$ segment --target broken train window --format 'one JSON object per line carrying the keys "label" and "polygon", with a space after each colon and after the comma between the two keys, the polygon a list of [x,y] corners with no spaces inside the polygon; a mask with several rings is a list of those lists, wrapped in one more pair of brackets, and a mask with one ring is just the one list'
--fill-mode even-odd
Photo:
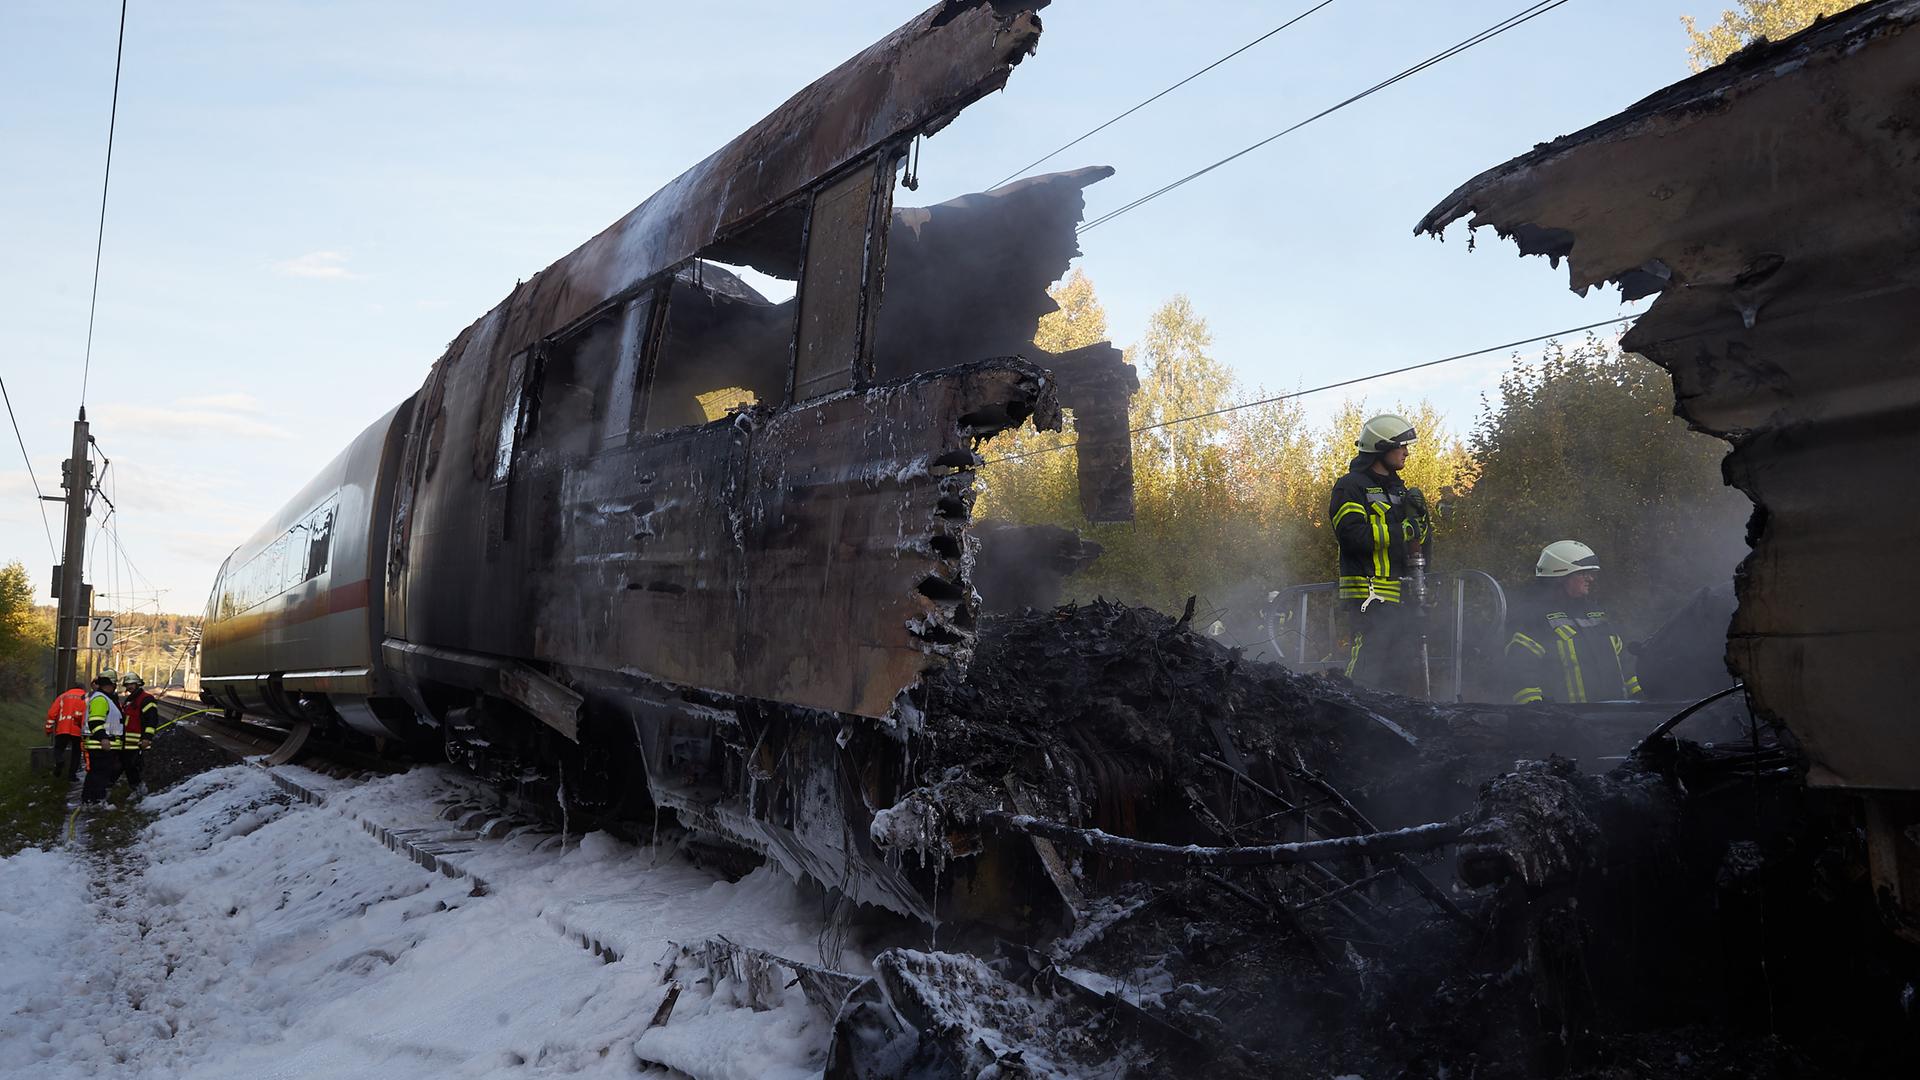
{"label": "broken train window", "polygon": [[886,219],[891,207],[891,154],[881,153],[857,163],[711,247],[673,274],[667,290],[664,332],[654,361],[641,430],[651,432],[710,421],[746,405],[802,402],[872,381],[872,327],[877,313]]}
{"label": "broken train window", "polygon": [[704,423],[747,405],[784,401],[805,221],[804,205],[791,202],[678,268],[661,287],[665,318],[636,428],[650,433]]}

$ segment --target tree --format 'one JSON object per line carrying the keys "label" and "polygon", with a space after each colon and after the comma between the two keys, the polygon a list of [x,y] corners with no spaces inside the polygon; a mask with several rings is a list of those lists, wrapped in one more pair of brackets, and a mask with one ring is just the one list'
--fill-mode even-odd
{"label": "tree", "polygon": [[1540,547],[1557,539],[1579,539],[1597,550],[1610,612],[1638,633],[1651,630],[1698,586],[1726,581],[1745,550],[1743,526],[1751,508],[1744,496],[1723,484],[1720,467],[1726,444],[1694,431],[1672,412],[1671,378],[1654,364],[1590,334],[1576,345],[1550,341],[1539,363],[1515,362],[1501,380],[1498,400],[1486,402],[1468,443],[1479,473],[1450,518],[1446,535],[1458,537],[1446,562],[1485,569],[1511,586],[1526,582]]}
{"label": "tree", "polygon": [[1688,53],[1691,70],[1698,72],[1722,62],[1758,37],[1776,41],[1806,28],[1818,18],[1856,6],[1857,0],[1737,0],[1739,11],[1723,10],[1720,22],[1701,32],[1691,17],[1682,16],[1681,20],[1689,39]]}
{"label": "tree", "polygon": [[0,698],[15,699],[44,691],[43,660],[52,643],[51,628],[40,616],[33,603],[34,588],[32,580],[23,564],[16,560],[0,569]]}
{"label": "tree", "polygon": [[[1059,432],[1039,432],[1024,426],[996,437],[983,452],[992,464],[980,470],[981,490],[975,509],[975,515],[1023,524],[1068,522],[1077,517],[1077,455],[1071,447],[1076,435],[1070,413]],[[1108,340],[1107,319],[1089,278],[1077,268],[1068,277],[1048,291],[1059,309],[1040,318],[1034,344],[1047,352],[1059,353]]]}

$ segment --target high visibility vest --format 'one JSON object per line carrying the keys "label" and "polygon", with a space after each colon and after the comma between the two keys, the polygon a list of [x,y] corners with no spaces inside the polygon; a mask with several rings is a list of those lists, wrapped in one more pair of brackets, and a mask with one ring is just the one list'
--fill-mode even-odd
{"label": "high visibility vest", "polygon": [[87,750],[105,750],[117,747],[119,739],[124,731],[123,715],[118,705],[109,695],[96,690],[88,694],[86,699],[87,715],[83,744]]}
{"label": "high visibility vest", "polygon": [[158,700],[142,689],[130,698],[124,711],[125,729],[116,748],[124,750],[144,750],[150,748],[154,731],[158,726]]}
{"label": "high visibility vest", "polygon": [[85,718],[87,714],[86,691],[79,689],[70,689],[57,696],[47,712],[45,731],[50,734],[79,737],[83,735]]}

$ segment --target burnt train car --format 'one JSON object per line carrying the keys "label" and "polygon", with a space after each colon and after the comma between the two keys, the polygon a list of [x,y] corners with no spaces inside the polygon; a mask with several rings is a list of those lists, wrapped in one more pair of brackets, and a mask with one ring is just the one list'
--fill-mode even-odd
{"label": "burnt train car", "polygon": [[[548,783],[574,805],[614,813],[665,806],[689,826],[759,852],[860,900],[930,918],[929,898],[875,852],[864,825],[905,783],[904,737],[920,722],[912,695],[925,674],[967,656],[976,612],[969,527],[980,441],[1017,424],[1058,427],[1063,400],[1081,421],[1083,500],[1096,520],[1131,515],[1126,406],[1134,376],[1110,344],[1049,357],[1030,346],[1047,288],[1071,261],[1084,186],[1110,174],[1103,168],[1039,177],[933,208],[894,210],[895,173],[909,145],[1003,82],[1037,42],[1041,5],[949,0],[842,65],[577,249],[523,284],[453,341],[417,393],[378,421],[223,566],[208,609],[203,682],[211,702],[388,741],[442,742],[450,758],[503,781]],[[762,296],[740,267],[792,284],[790,300]]]}

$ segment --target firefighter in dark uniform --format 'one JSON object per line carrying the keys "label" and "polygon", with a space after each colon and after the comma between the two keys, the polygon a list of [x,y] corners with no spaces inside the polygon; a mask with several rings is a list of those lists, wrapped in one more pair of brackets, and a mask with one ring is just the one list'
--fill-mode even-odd
{"label": "firefighter in dark uniform", "polygon": [[124,730],[119,747],[119,769],[136,795],[143,795],[145,791],[142,768],[145,752],[151,748],[155,732],[160,724],[158,699],[145,690],[143,677],[137,673],[129,673],[122,679],[123,695]]}
{"label": "firefighter in dark uniform", "polygon": [[1417,433],[1407,419],[1383,414],[1366,421],[1355,443],[1358,451],[1347,472],[1333,487],[1329,513],[1339,550],[1338,599],[1349,614],[1352,645],[1346,673],[1359,684],[1406,694],[1420,694],[1424,683],[1420,667],[1418,611],[1411,595],[1403,596],[1402,580],[1410,571],[1409,555],[1414,549],[1430,552],[1431,530],[1425,501],[1418,490],[1406,486],[1400,475]]}
{"label": "firefighter in dark uniform", "polygon": [[1512,700],[1519,704],[1543,702],[1578,703],[1641,698],[1642,692],[1621,637],[1615,632],[1593,592],[1601,565],[1592,549],[1579,541],[1561,540],[1542,549],[1535,567],[1536,592],[1529,607],[1520,611],[1505,651],[1513,691]]}

